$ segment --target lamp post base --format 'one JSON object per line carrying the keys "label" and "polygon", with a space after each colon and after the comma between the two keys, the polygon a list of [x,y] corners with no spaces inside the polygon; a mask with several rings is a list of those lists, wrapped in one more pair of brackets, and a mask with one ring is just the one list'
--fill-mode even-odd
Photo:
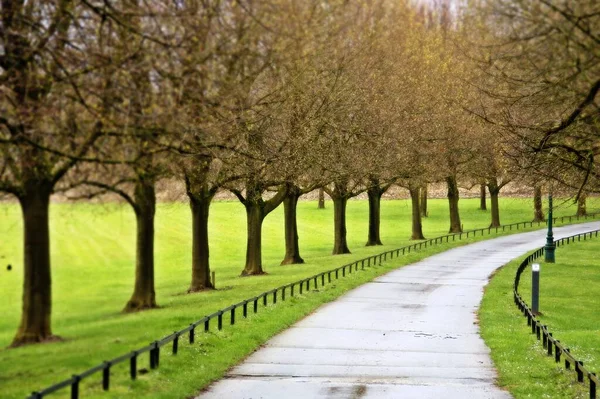
{"label": "lamp post base", "polygon": [[548,263],[555,263],[555,245],[547,245],[543,248],[545,248],[545,262]]}

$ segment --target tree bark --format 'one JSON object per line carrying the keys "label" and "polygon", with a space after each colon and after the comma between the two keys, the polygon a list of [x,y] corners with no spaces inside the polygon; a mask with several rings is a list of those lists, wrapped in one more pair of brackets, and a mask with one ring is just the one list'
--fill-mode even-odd
{"label": "tree bark", "polygon": [[246,260],[245,267],[242,272],[242,276],[260,275],[265,274],[262,267],[262,224],[265,217],[262,204],[255,201],[249,200],[243,205],[245,205],[247,217],[247,237]]}
{"label": "tree bark", "polygon": [[491,204],[491,222],[490,227],[494,228],[501,226],[500,220],[499,207],[499,194],[501,189],[504,185],[499,185],[496,177],[490,179],[487,185],[488,190],[490,194]]}
{"label": "tree bark", "polygon": [[462,232],[462,227],[460,217],[458,204],[459,200],[459,192],[457,182],[455,176],[448,176],[446,180],[448,188],[448,195],[450,218],[450,226],[449,233],[458,233]]}
{"label": "tree bark", "polygon": [[297,187],[292,185],[288,189],[288,193],[283,201],[284,209],[284,218],[285,248],[285,256],[280,265],[299,264],[305,263],[300,255],[299,250],[299,238],[297,224],[297,206],[298,200],[301,195],[301,190]]}
{"label": "tree bark", "polygon": [[534,217],[533,221],[536,222],[544,222],[545,220],[545,216],[543,211],[542,194],[542,190],[541,186],[535,186],[534,189]]}
{"label": "tree bark", "polygon": [[52,184],[35,182],[31,184],[23,184],[26,186],[25,193],[19,197],[24,223],[24,274],[22,304],[22,311],[20,325],[12,343],[13,346],[46,341],[54,339],[51,329],[51,271],[49,221],[49,207]]}
{"label": "tree bark", "polygon": [[428,184],[424,184],[421,188],[420,193],[420,208],[421,216],[424,217],[428,217]]}
{"label": "tree bark", "polygon": [[491,222],[490,227],[501,227],[499,209],[499,190],[495,190],[495,191],[490,190],[491,208]]}
{"label": "tree bark", "polygon": [[209,216],[209,209],[214,193],[208,190],[204,190],[200,195],[194,195],[188,192],[192,217],[192,273],[191,284],[188,292],[196,292],[214,288],[210,278],[209,245],[208,220]]}
{"label": "tree bark", "polygon": [[371,185],[367,191],[369,207],[369,217],[368,240],[365,246],[370,246],[383,245],[380,238],[380,222],[381,218],[380,213],[380,207],[383,191],[379,185]]}
{"label": "tree bark", "polygon": [[577,211],[576,215],[579,216],[585,216],[587,215],[586,202],[587,196],[585,193],[581,193],[581,194],[578,200]]}
{"label": "tree bark", "polygon": [[141,178],[136,183],[134,197],[137,228],[136,255],[136,269],[134,289],[132,296],[125,306],[124,311],[129,312],[147,309],[156,308],[154,273],[154,222],[156,201],[154,181]]}
{"label": "tree bark", "polygon": [[334,246],[332,254],[334,255],[341,254],[348,254],[350,251],[347,245],[346,214],[346,209],[348,197],[344,195],[333,197],[334,211]]}
{"label": "tree bark", "polygon": [[422,229],[421,208],[419,203],[420,201],[420,192],[419,187],[410,187],[409,190],[412,206],[412,231],[411,240],[421,240],[425,239]]}
{"label": "tree bark", "polygon": [[324,190],[323,188],[319,188],[318,195],[318,209],[325,209],[325,201]]}
{"label": "tree bark", "polygon": [[486,184],[484,183],[483,182],[480,186],[480,210],[487,210],[486,197]]}

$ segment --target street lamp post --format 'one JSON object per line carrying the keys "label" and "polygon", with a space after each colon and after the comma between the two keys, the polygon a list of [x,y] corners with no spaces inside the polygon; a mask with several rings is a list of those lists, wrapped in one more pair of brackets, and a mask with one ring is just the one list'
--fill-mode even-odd
{"label": "street lamp post", "polygon": [[548,223],[548,227],[547,238],[545,248],[545,262],[550,263],[555,263],[555,246],[553,236],[552,226],[553,220],[553,206],[552,191],[549,194],[549,202]]}

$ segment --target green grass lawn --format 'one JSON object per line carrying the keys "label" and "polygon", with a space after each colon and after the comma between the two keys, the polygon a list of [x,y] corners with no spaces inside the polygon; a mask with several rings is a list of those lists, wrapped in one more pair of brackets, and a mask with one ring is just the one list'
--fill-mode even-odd
{"label": "green grass lawn", "polygon": [[[19,320],[22,277],[22,245],[20,211],[16,205],[0,203],[0,315],[0,390],[2,398],[18,398],[114,357],[146,344],[219,309],[270,289],[375,253],[405,245],[410,234],[410,202],[401,200],[382,202],[382,247],[365,247],[368,218],[367,201],[350,201],[348,207],[348,240],[352,255],[330,256],[333,243],[333,215],[331,201],[325,210],[318,210],[315,202],[300,202],[298,211],[301,254],[307,263],[303,265],[278,266],[284,254],[282,208],[278,209],[266,219],[263,229],[263,262],[267,276],[239,278],[245,258],[245,210],[238,202],[217,202],[212,206],[210,223],[211,265],[216,274],[216,291],[188,295],[191,257],[191,226],[187,204],[159,204],[156,223],[156,293],[160,309],[132,314],[119,313],[131,294],[133,284],[135,228],[133,212],[126,205],[53,204],[51,210],[51,230],[53,273],[53,332],[63,338],[63,342],[8,349]],[[183,347],[176,359],[162,357],[160,370],[142,376],[134,383],[127,381],[125,367],[115,368],[110,394],[101,393],[99,375],[91,386],[85,385],[85,397],[134,397],[179,398],[192,395],[274,334],[350,288],[390,269],[449,247],[445,244],[368,272],[358,273],[302,300],[286,301],[285,305],[272,307],[231,329],[202,335],[192,349]],[[446,200],[429,200],[430,217],[424,220],[424,231],[427,238],[445,234],[449,226]],[[502,199],[501,204],[502,223],[530,220],[532,216],[532,200]],[[477,210],[479,200],[461,200],[461,215],[465,230],[489,225],[490,213]],[[564,205],[555,212],[556,216],[573,215],[575,207]],[[594,211],[595,201],[589,200],[588,210]],[[67,389],[56,397],[68,397]],[[5,266],[9,263],[14,267],[9,273]],[[141,359],[141,367],[147,367],[146,360]]]}
{"label": "green grass lawn", "polygon": [[[588,398],[588,385],[577,384],[574,370],[566,371],[563,362],[556,364],[553,357],[548,357],[543,348],[512,301],[512,286],[516,270],[522,259],[510,263],[497,273],[487,288],[479,314],[483,337],[492,351],[492,357],[498,369],[500,384],[509,389],[516,398]],[[598,259],[600,240],[594,239],[567,245],[556,250],[556,264],[544,263],[542,257],[537,262],[541,264],[540,285],[540,310],[542,314],[539,318],[560,341],[568,346],[575,357],[583,361],[586,367],[593,371],[600,370],[600,317],[598,311],[598,299],[600,295],[600,266]],[[526,302],[531,303],[531,269],[527,267],[522,276],[519,291]]]}

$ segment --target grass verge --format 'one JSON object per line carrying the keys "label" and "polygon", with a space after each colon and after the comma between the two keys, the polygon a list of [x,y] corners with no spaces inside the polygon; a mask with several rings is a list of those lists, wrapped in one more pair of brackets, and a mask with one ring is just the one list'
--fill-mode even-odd
{"label": "grass verge", "polygon": [[[479,314],[482,336],[491,350],[492,358],[498,370],[499,384],[509,390],[515,398],[588,398],[589,394],[587,385],[577,383],[575,373],[564,369],[564,362],[556,364],[553,357],[548,357],[540,343],[527,325],[526,320],[518,311],[512,300],[512,286],[516,271],[523,257],[508,264],[497,272],[486,289]],[[600,250],[600,242],[595,238],[589,241],[572,243],[556,250],[556,264],[544,263],[541,258],[540,307],[542,314],[539,318],[559,340],[570,348],[572,354],[592,370],[600,370],[600,318],[597,311],[597,306],[600,295],[600,264],[596,261]],[[531,272],[528,267],[522,275],[519,292],[530,304],[531,292]]]}

